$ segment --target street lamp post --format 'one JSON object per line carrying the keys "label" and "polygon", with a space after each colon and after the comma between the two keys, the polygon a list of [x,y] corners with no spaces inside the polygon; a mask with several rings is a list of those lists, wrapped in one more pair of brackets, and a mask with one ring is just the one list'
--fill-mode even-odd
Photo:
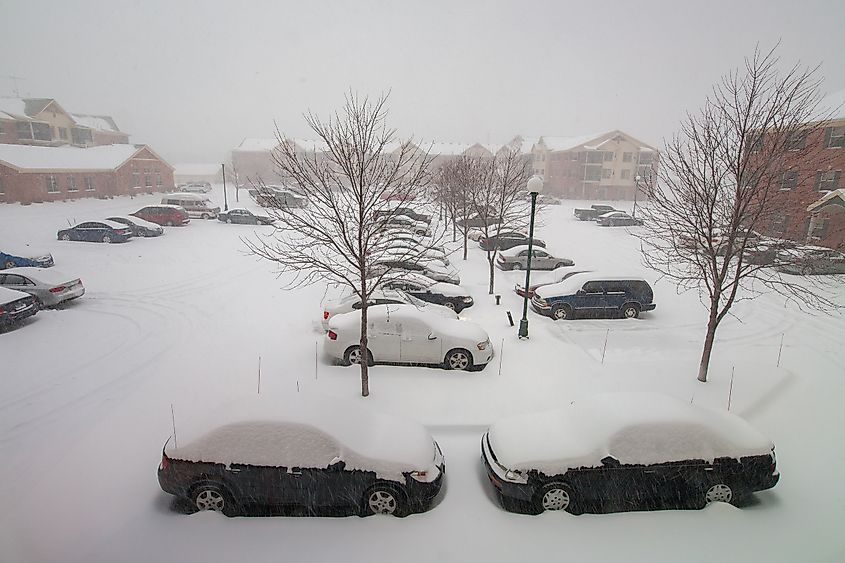
{"label": "street lamp post", "polygon": [[228,211],[228,205],[226,185],[226,181],[225,164],[221,164],[222,170],[223,185],[224,193],[224,211]]}
{"label": "street lamp post", "polygon": [[531,197],[531,206],[529,236],[527,266],[526,271],[523,310],[522,318],[520,321],[518,336],[521,340],[529,338],[528,331],[528,321],[527,317],[528,299],[528,295],[530,284],[531,265],[533,249],[533,238],[535,218],[536,203],[537,195],[543,191],[543,181],[539,176],[533,175],[527,184],[527,189]]}
{"label": "street lamp post", "polygon": [[635,187],[633,205],[632,214],[632,218],[636,218],[637,197],[639,189],[639,185],[641,178],[641,176],[637,174],[635,177]]}

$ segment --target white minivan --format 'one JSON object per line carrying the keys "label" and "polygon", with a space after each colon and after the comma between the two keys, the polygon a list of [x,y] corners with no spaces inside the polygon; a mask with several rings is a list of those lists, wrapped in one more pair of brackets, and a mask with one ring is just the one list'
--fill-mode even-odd
{"label": "white minivan", "polygon": [[215,219],[220,211],[220,207],[213,204],[208,197],[202,194],[190,193],[174,193],[165,195],[162,199],[161,203],[167,205],[176,205],[184,208],[190,217],[194,218],[211,219]]}

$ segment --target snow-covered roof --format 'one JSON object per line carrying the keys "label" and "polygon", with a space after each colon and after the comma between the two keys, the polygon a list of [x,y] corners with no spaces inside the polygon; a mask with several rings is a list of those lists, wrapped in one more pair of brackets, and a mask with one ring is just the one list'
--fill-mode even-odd
{"label": "snow-covered roof", "polygon": [[174,174],[181,176],[213,176],[221,174],[221,165],[217,163],[179,163],[174,165]]}
{"label": "snow-covered roof", "polygon": [[51,147],[5,144],[0,144],[0,161],[20,170],[114,170],[133,156],[142,149],[134,145],[126,144],[107,145],[84,148],[68,146]]}
{"label": "snow-covered roof", "polygon": [[123,133],[118,127],[113,119],[109,116],[104,116],[70,113],[71,117],[78,125],[100,131],[114,133]]}
{"label": "snow-covered roof", "polygon": [[472,146],[471,144],[461,143],[433,142],[422,147],[426,151],[432,156],[436,156],[440,155],[447,156],[457,156],[461,155]]}
{"label": "snow-covered roof", "polygon": [[807,211],[810,212],[825,206],[835,199],[839,199],[845,202],[845,188],[839,188],[841,189],[834,190],[828,193],[822,197],[818,200],[814,202],[807,207]]}
{"label": "snow-covered roof", "polygon": [[427,469],[432,466],[435,455],[433,438],[423,426],[412,420],[378,413],[353,403],[323,396],[302,394],[282,399],[259,396],[236,400],[197,416],[195,420],[178,423],[178,449],[171,440],[165,453],[171,458],[198,461],[212,461],[225,464],[240,463],[262,466],[276,466],[325,467],[334,455],[346,463],[347,469],[375,470],[379,477],[403,481],[402,472]]}
{"label": "snow-covered roof", "polygon": [[26,104],[24,99],[16,98],[0,97],[0,119],[30,120],[26,113]]}
{"label": "snow-covered roof", "polygon": [[606,275],[600,272],[582,272],[573,275],[560,282],[548,285],[538,288],[536,294],[542,298],[549,296],[568,295],[572,294],[579,290],[587,282],[592,280],[609,281],[618,281],[643,280],[642,276],[638,275],[627,276],[615,274],[610,275]]}
{"label": "snow-covered roof", "polygon": [[559,474],[570,468],[601,466],[601,460],[610,454],[623,464],[646,464],[693,459],[713,460],[718,457],[738,457],[770,454],[774,444],[742,419],[726,411],[712,410],[657,393],[611,393],[598,395],[574,402],[564,409],[515,416],[496,422],[489,430],[490,444],[499,462],[507,468],[520,470],[537,469],[547,474]]}
{"label": "snow-covered roof", "polygon": [[234,149],[234,151],[255,152],[268,152],[274,149],[278,146],[278,140],[274,138],[269,139],[257,138],[244,138],[240,145]]}
{"label": "snow-covered roof", "polygon": [[586,135],[565,137],[559,136],[543,136],[539,139],[549,151],[566,151],[584,145],[589,142],[609,134],[609,132],[603,132]]}

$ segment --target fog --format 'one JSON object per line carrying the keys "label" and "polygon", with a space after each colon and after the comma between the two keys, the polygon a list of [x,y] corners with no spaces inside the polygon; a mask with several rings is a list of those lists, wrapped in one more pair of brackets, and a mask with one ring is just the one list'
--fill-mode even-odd
{"label": "fog", "polygon": [[845,16],[844,2],[710,2],[697,4],[662,2],[394,2],[358,1],[353,3],[128,1],[53,3],[1,0],[0,9],[0,96],[53,97],[68,111],[111,115],[134,143],[149,143],[169,162],[220,162],[245,137],[271,137],[274,119],[287,135],[310,136],[301,115],[309,110],[323,116],[341,106],[346,90],[372,95],[390,91],[390,122],[404,134],[427,140],[502,143],[517,135],[578,135],[618,128],[654,146],[674,131],[685,110],[698,108],[712,83],[760,46],[767,49],[781,40],[780,54],[785,63],[820,64],[826,93],[845,88],[845,67],[841,59],[841,31]]}

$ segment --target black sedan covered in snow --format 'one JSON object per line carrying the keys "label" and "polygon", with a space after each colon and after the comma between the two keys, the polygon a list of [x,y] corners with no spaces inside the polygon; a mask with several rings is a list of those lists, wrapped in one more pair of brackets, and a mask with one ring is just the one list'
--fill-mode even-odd
{"label": "black sedan covered in snow", "polygon": [[619,226],[639,226],[643,225],[643,221],[641,219],[633,217],[624,211],[613,211],[600,215],[596,220],[598,226],[608,226],[612,227]]}
{"label": "black sedan covered in snow", "polygon": [[107,218],[109,220],[127,226],[131,231],[133,237],[156,237],[164,234],[164,229],[159,225],[134,216],[116,216]]}
{"label": "black sedan covered in snow", "polygon": [[255,214],[246,209],[240,208],[236,208],[218,214],[218,220],[227,223],[259,225],[257,224],[268,225],[272,224],[274,220],[268,216]]}
{"label": "black sedan covered in snow", "polygon": [[59,240],[68,241],[81,241],[111,243],[128,241],[132,236],[132,231],[128,226],[108,220],[101,220],[99,221],[88,221],[80,223],[71,228],[59,230],[57,234]]}
{"label": "black sedan covered in snow", "polygon": [[233,515],[254,507],[300,506],[317,513],[320,509],[353,508],[359,515],[382,514],[400,516],[428,510],[441,488],[445,469],[443,457],[438,445],[423,426],[410,420],[375,413],[356,405],[327,398],[301,397],[283,402],[255,398],[236,402],[214,412],[212,423],[196,425],[191,430],[195,435],[185,440],[184,426],[178,431],[178,446],[174,438],[166,442],[158,472],[159,484],[164,491],[190,501],[195,510],[211,510]]}
{"label": "black sedan covered in snow", "polygon": [[715,411],[655,393],[620,393],[595,396],[574,402],[566,409],[511,417],[495,423],[482,438],[482,460],[491,483],[505,508],[517,512],[538,513],[547,510],[565,510],[573,514],[668,508],[702,508],[710,502],[737,503],[743,496],[775,486],[779,479],[773,444],[740,418],[725,411]]}

